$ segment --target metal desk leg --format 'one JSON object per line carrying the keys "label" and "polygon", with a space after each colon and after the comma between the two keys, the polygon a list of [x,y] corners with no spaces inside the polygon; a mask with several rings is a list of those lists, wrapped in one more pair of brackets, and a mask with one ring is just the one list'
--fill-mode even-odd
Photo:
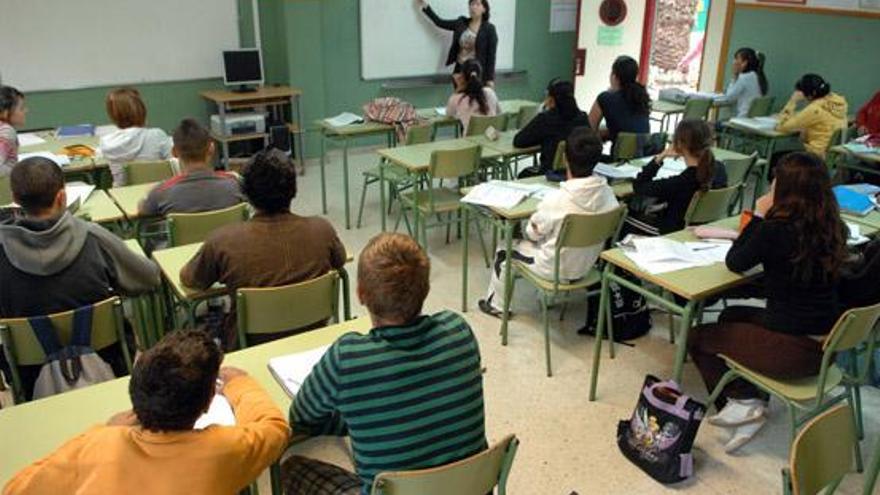
{"label": "metal desk leg", "polygon": [[688,336],[692,322],[696,301],[690,300],[684,307],[681,317],[681,327],[676,346],[677,346],[674,366],[673,371],[673,380],[680,384],[681,382],[683,367],[687,349]]}
{"label": "metal desk leg", "polygon": [[469,259],[468,252],[469,230],[469,220],[470,208],[466,205],[461,206],[463,222],[462,263],[462,312],[466,312],[468,308],[468,299],[467,295],[468,283],[468,277]]}
{"label": "metal desk leg", "polygon": [[608,275],[612,272],[612,267],[609,262],[604,269],[601,284],[599,306],[599,312],[597,316],[597,324],[594,342],[592,370],[590,385],[589,396],[589,401],[595,401],[597,388],[598,378],[601,356],[601,348],[605,333],[606,315],[605,307],[607,303],[608,293]]}
{"label": "metal desk leg", "polygon": [[380,211],[381,231],[384,232],[386,231],[386,202],[385,179],[385,165],[384,161],[380,161],[379,168],[379,179],[380,201]]}
{"label": "metal desk leg", "polygon": [[[504,278],[505,282],[504,287],[509,287],[512,282],[512,254],[513,221],[505,219],[503,223],[503,231],[506,253],[504,264]],[[505,298],[503,312],[505,316],[502,320],[501,334],[502,336],[502,345],[507,345],[508,327],[507,322],[510,316],[509,310],[511,302],[508,298]]]}
{"label": "metal desk leg", "polygon": [[327,149],[326,142],[327,137],[326,136],[325,131],[321,130],[320,143],[321,147],[320,152],[320,167],[321,185],[322,211],[326,215],[328,211],[327,204],[326,181],[326,153]]}
{"label": "metal desk leg", "polygon": [[349,175],[348,153],[349,149],[349,140],[346,136],[343,140],[343,180],[344,196],[345,218],[345,225],[347,230],[351,229],[350,220],[350,213]]}

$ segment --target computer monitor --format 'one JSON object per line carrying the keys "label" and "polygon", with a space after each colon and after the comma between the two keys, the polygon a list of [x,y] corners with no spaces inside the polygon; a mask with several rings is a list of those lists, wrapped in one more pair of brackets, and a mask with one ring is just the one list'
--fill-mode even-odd
{"label": "computer monitor", "polygon": [[222,54],[224,70],[224,81],[227,86],[239,86],[235,91],[247,92],[248,91],[255,91],[255,88],[251,88],[247,85],[259,85],[263,83],[263,76],[261,54],[259,49],[241,49],[224,51]]}

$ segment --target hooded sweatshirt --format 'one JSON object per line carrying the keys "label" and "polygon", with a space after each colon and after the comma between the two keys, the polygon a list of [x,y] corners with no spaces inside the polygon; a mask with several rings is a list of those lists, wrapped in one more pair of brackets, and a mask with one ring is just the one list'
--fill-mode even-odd
{"label": "hooded sweatshirt", "polygon": [[113,178],[113,187],[119,187],[127,185],[127,178],[123,165],[128,162],[138,160],[156,160],[171,159],[172,140],[162,129],[156,128],[131,127],[124,129],[120,129],[101,138],[99,147],[102,154],[108,160]]}
{"label": "hooded sweatshirt", "polygon": [[[585,214],[606,212],[618,206],[618,202],[611,188],[604,177],[592,176],[585,178],[573,179],[563,182],[558,190],[548,193],[538,206],[536,211],[530,218],[525,234],[527,238],[535,243],[537,247],[533,267],[536,273],[547,278],[553,278],[555,252],[559,234],[564,218],[568,214]],[[560,278],[568,280],[574,280],[583,277],[595,263],[604,246],[597,245],[584,248],[563,248],[560,253]]]}
{"label": "hooded sweatshirt", "polygon": [[151,261],[134,253],[118,237],[96,224],[72,217],[68,211],[59,218],[47,220],[15,219],[0,224],[0,317],[27,317],[64,311],[95,303],[114,295],[134,295],[150,291],[160,284],[159,268]]}
{"label": "hooded sweatshirt", "polygon": [[797,102],[790,100],[780,113],[780,119],[776,129],[782,132],[802,131],[802,139],[806,150],[819,156],[824,157],[834,132],[847,127],[847,116],[848,106],[846,100],[841,96],[832,92],[824,97],[815,99],[807,104],[800,112],[796,111]]}

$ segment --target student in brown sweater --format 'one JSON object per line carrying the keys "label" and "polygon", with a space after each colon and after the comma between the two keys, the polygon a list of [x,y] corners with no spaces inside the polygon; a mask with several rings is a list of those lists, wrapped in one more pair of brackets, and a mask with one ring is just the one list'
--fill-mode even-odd
{"label": "student in brown sweater", "polygon": [[[142,355],[135,365],[128,388],[134,410],[115,415],[106,426],[98,426],[69,441],[53,453],[19,472],[4,488],[3,495],[32,495],[74,493],[129,494],[237,494],[280,456],[287,444],[289,431],[285,418],[266,392],[243,371],[229,367],[220,368],[222,352],[206,333],[196,330],[170,332],[162,341]],[[233,407],[236,426],[211,426],[198,431],[193,428],[196,420],[208,409],[217,389]]]}
{"label": "student in brown sweater", "polygon": [[[200,249],[181,271],[181,281],[186,286],[203,290],[219,281],[233,291],[241,287],[273,287],[296,283],[316,278],[332,270],[342,267],[346,259],[345,249],[331,224],[323,218],[301,216],[291,213],[290,204],[296,193],[296,173],[292,161],[284,153],[273,149],[257,153],[242,171],[242,190],[257,213],[250,221],[227,226],[212,233]],[[237,347],[235,309],[226,319],[225,346],[230,349]],[[292,332],[267,336],[269,340],[287,335]]]}

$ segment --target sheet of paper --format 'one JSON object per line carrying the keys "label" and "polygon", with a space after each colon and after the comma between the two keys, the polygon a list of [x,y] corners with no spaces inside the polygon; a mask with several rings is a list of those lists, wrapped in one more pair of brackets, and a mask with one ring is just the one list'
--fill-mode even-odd
{"label": "sheet of paper", "polygon": [[294,397],[301,387],[307,377],[315,366],[320,360],[330,346],[324,346],[307,351],[276,357],[269,360],[268,367],[273,376],[279,383],[285,391],[290,397]]}
{"label": "sheet of paper", "polygon": [[736,124],[748,128],[763,130],[774,130],[778,123],[778,121],[775,117],[771,117],[762,117],[744,118],[736,117],[730,119],[730,123]]}
{"label": "sheet of paper", "polygon": [[507,187],[500,183],[489,182],[480,184],[474,187],[461,201],[466,203],[502,209],[510,209],[516,206],[529,196],[529,192],[519,188]]}
{"label": "sheet of paper", "polygon": [[446,116],[446,108],[444,107],[436,107],[435,109],[435,113],[439,116]]}
{"label": "sheet of paper", "polygon": [[852,246],[857,246],[865,243],[871,240],[866,236],[861,233],[860,225],[854,223],[848,222],[844,222],[848,229],[847,245]]}
{"label": "sheet of paper", "polygon": [[220,394],[215,394],[207,412],[202,415],[195,423],[194,429],[201,430],[213,425],[228,426],[234,426],[236,422],[235,416],[232,408],[226,397]]}
{"label": "sheet of paper", "polygon": [[18,157],[20,161],[24,160],[28,158],[37,157],[43,157],[48,159],[54,162],[61,167],[65,166],[70,164],[70,159],[65,155],[61,155],[45,151],[47,152],[42,152],[20,153]]}
{"label": "sheet of paper", "polygon": [[339,127],[364,122],[361,116],[354,114],[350,112],[344,112],[334,117],[325,119],[325,122],[334,127]]}
{"label": "sheet of paper", "polygon": [[687,168],[687,164],[680,157],[675,159],[666,159],[661,167],[658,171],[654,179],[662,179],[677,176]]}
{"label": "sheet of paper", "polygon": [[594,172],[605,177],[612,179],[634,179],[640,171],[640,167],[628,164],[624,164],[616,166],[611,164],[598,163],[594,169]]}
{"label": "sheet of paper", "polygon": [[550,32],[573,32],[576,30],[577,10],[577,0],[551,0],[550,15]]}
{"label": "sheet of paper", "polygon": [[[726,255],[730,245],[704,246],[709,243],[696,243],[691,247],[684,243],[661,237],[643,237],[631,239],[634,249],[624,249],[624,254],[643,270],[652,274],[658,274],[702,266],[707,266],[722,260]],[[697,246],[701,249],[693,249]]]}
{"label": "sheet of paper", "polygon": [[81,182],[70,182],[65,185],[65,189],[67,198],[67,206],[69,207],[78,201],[80,206],[86,201],[95,189],[95,186]]}
{"label": "sheet of paper", "polygon": [[23,133],[18,135],[19,146],[24,147],[38,145],[43,144],[47,141],[35,133]]}
{"label": "sheet of paper", "polygon": [[732,242],[720,242],[688,242],[684,244],[696,255],[700,258],[709,263],[725,263],[728,252],[732,246]]}

